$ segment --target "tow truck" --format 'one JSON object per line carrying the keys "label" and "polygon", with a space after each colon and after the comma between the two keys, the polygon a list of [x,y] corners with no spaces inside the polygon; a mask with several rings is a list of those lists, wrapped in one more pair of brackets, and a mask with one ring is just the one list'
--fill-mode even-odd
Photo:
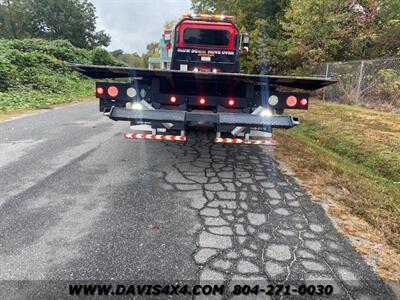
{"label": "tow truck", "polygon": [[[74,64],[71,68],[94,79],[108,79],[96,83],[96,95],[99,100],[99,110],[113,121],[129,121],[133,130],[147,124],[148,131],[137,131],[125,134],[125,138],[134,139],[186,141],[186,131],[205,126],[215,132],[214,143],[221,143],[276,145],[276,141],[271,137],[274,128],[291,128],[299,124],[298,118],[283,113],[287,109],[307,110],[309,105],[310,92],[337,82],[327,78],[279,76],[258,74],[240,74],[240,57],[247,54],[249,50],[249,35],[239,31],[232,16],[184,14],[171,33],[164,34],[165,47],[172,52],[170,70],[153,70],[138,68]],[[119,82],[123,78],[129,82]]]}

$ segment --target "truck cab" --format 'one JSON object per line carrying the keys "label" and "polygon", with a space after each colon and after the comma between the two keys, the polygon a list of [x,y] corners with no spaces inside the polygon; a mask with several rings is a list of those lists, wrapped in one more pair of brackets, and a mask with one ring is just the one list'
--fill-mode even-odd
{"label": "truck cab", "polygon": [[240,69],[239,58],[241,51],[241,35],[238,28],[233,22],[233,17],[220,15],[218,16],[186,14],[183,18],[176,26],[174,32],[174,45],[172,53],[171,70],[202,72],[227,73],[239,73]]}

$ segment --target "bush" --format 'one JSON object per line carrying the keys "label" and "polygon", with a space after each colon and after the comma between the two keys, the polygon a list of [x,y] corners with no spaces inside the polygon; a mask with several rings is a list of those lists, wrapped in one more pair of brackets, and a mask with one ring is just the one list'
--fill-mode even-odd
{"label": "bush", "polygon": [[383,69],[378,72],[378,76],[380,76],[381,80],[377,88],[378,94],[380,99],[396,107],[400,107],[400,100],[399,102],[400,94],[400,72],[396,70],[392,69]]}
{"label": "bush", "polygon": [[97,49],[92,50],[91,57],[92,64],[103,65],[114,65],[123,66],[124,64],[120,62],[117,62],[113,56],[108,52],[106,50],[99,48],[95,48]]}
{"label": "bush", "polygon": [[17,85],[19,83],[14,79],[17,78],[17,70],[9,63],[0,58],[0,91],[5,91],[12,87],[13,85]]}
{"label": "bush", "polygon": [[10,40],[0,39],[0,110],[10,110],[14,108],[25,107],[37,108],[39,102],[41,106],[61,102],[65,99],[70,99],[76,96],[91,95],[93,92],[91,80],[79,74],[68,67],[70,63],[94,64],[107,65],[123,65],[118,61],[104,49],[96,49],[90,50],[74,47],[70,42],[62,40],[49,41],[41,39]]}

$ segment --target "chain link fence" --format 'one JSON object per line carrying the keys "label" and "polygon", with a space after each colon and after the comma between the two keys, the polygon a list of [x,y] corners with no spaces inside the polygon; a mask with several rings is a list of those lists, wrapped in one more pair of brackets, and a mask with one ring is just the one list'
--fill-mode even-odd
{"label": "chain link fence", "polygon": [[351,104],[355,103],[383,110],[400,110],[400,58],[387,58],[381,59],[327,63],[320,65],[317,71],[317,76],[334,78],[340,81],[336,84],[325,88],[323,98],[325,100]]}

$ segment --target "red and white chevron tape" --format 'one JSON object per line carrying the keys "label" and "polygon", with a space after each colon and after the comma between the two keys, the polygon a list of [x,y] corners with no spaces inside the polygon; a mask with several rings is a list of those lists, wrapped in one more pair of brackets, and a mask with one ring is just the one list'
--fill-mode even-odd
{"label": "red and white chevron tape", "polygon": [[245,139],[233,138],[215,138],[214,142],[216,143],[233,144],[245,144],[264,145],[268,145],[273,146],[277,144],[276,140],[275,139],[269,140],[250,140],[246,141]]}
{"label": "red and white chevron tape", "polygon": [[124,136],[125,138],[130,139],[139,139],[154,140],[158,140],[177,141],[186,141],[186,136],[167,135],[157,134],[143,134],[137,133],[139,134],[131,133],[126,133]]}

